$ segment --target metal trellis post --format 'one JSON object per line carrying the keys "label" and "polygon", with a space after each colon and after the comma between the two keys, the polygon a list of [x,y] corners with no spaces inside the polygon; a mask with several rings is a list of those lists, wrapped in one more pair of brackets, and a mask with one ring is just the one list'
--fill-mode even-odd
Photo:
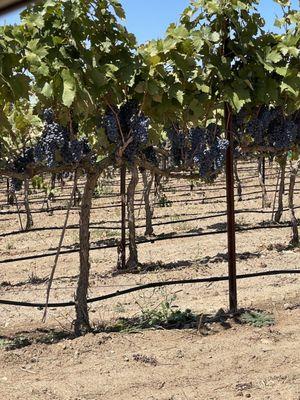
{"label": "metal trellis post", "polygon": [[126,268],[126,165],[122,165],[121,169],[120,170],[120,184],[121,204],[121,268],[124,269]]}
{"label": "metal trellis post", "polygon": [[233,156],[233,150],[232,119],[232,113],[229,104],[225,104],[225,112],[226,136],[229,143],[226,156],[226,184],[227,206],[227,224],[228,246],[228,263],[229,285],[229,306],[231,312],[237,312],[237,294],[236,271],[236,243],[235,220],[234,190],[234,179]]}

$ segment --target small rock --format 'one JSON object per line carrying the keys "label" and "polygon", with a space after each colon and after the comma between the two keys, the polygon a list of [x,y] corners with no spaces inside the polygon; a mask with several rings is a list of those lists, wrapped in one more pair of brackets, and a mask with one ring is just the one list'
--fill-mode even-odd
{"label": "small rock", "polygon": [[183,358],[184,356],[183,352],[180,350],[178,350],[176,354],[176,357],[179,358]]}
{"label": "small rock", "polygon": [[273,342],[271,340],[267,339],[261,339],[261,343],[266,344],[270,344]]}
{"label": "small rock", "polygon": [[292,305],[289,303],[285,303],[283,306],[284,310],[291,310],[292,309]]}
{"label": "small rock", "polygon": [[247,398],[251,398],[251,394],[250,393],[246,393],[245,396]]}

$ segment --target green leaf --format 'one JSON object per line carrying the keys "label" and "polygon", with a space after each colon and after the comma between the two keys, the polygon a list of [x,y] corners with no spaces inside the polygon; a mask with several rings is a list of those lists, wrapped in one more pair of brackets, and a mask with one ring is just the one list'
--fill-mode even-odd
{"label": "green leaf", "polygon": [[158,55],[155,55],[150,58],[150,62],[152,66],[155,66],[160,63],[161,59]]}
{"label": "green leaf", "polygon": [[95,69],[94,68],[91,72],[91,76],[94,84],[99,88],[103,87],[107,82],[107,80],[104,74],[99,71]]}
{"label": "green leaf", "polygon": [[219,42],[220,38],[220,37],[219,33],[215,32],[213,32],[210,37],[211,41],[215,43],[218,42]]}
{"label": "green leaf", "polygon": [[53,93],[53,89],[51,84],[47,82],[46,82],[41,92],[46,98],[50,98],[51,97]]}
{"label": "green leaf", "polygon": [[297,95],[297,94],[299,91],[299,84],[300,79],[299,78],[298,82],[294,82],[294,85],[292,82],[288,82],[286,81],[281,83],[281,87],[280,85],[282,91],[286,91],[292,94],[293,95]]}
{"label": "green leaf", "polygon": [[72,104],[74,100],[76,93],[76,82],[74,77],[69,70],[65,69],[61,72],[61,76],[63,80],[63,92],[62,99],[63,103],[66,107],[70,107]]}
{"label": "green leaf", "polygon": [[209,92],[210,94],[210,87],[208,85],[204,84],[196,84],[197,88],[198,89],[203,92],[208,94]]}
{"label": "green leaf", "polygon": [[188,37],[189,33],[187,29],[182,25],[177,26],[173,24],[168,28],[168,29],[167,33],[178,39],[184,39]]}
{"label": "green leaf", "polygon": [[183,104],[184,96],[184,92],[181,90],[177,90],[176,95],[175,93],[174,98],[176,98],[180,104]]}
{"label": "green leaf", "polygon": [[199,52],[202,48],[204,44],[204,39],[203,41],[202,33],[197,31],[192,33],[192,39],[195,49]]}
{"label": "green leaf", "polygon": [[282,58],[281,54],[276,51],[271,51],[273,52],[268,53],[266,59],[267,62],[272,62],[277,63],[282,60]]}
{"label": "green leaf", "polygon": [[288,69],[287,67],[277,67],[276,69],[276,73],[284,77],[287,75]]}
{"label": "green leaf", "polygon": [[115,12],[117,16],[121,19],[125,19],[126,17],[124,10],[122,6],[119,1],[115,0],[111,0],[112,5]]}

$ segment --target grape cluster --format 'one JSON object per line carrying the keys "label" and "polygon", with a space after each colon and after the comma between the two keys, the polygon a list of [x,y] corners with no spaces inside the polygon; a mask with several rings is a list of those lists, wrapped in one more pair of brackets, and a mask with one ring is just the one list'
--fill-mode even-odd
{"label": "grape cluster", "polygon": [[66,145],[69,141],[69,132],[63,127],[54,121],[50,110],[46,109],[44,113],[45,126],[41,137],[34,149],[35,161],[38,162],[43,163],[45,162],[48,167],[51,168],[55,167],[60,159],[60,156],[63,156],[66,150]]}
{"label": "grape cluster", "polygon": [[257,146],[273,147],[279,150],[284,150],[291,149],[296,144],[300,144],[300,139],[299,128],[296,121],[292,118],[294,116],[288,117],[285,116],[282,109],[278,107],[269,107],[265,105],[258,110],[253,117],[244,115],[244,122],[240,124],[238,129],[234,133],[236,134],[235,139],[239,142],[243,140],[244,134],[249,135],[253,144]]}
{"label": "grape cluster", "polygon": [[178,165],[187,161],[195,165],[199,168],[199,173],[201,178],[206,181],[213,181],[222,170],[224,166],[226,158],[226,153],[229,142],[226,140],[221,138],[221,127],[216,124],[211,124],[206,127],[208,128],[196,127],[190,129],[186,136],[182,130],[180,130],[178,125],[171,127],[173,128],[166,129],[167,135],[171,144],[171,148],[172,158],[175,164]]}
{"label": "grape cluster", "polygon": [[226,160],[226,154],[229,143],[228,140],[224,139],[220,137],[220,133],[212,139],[211,134],[210,136],[207,129],[206,132],[206,142],[203,148],[203,144],[201,144],[202,149],[205,149],[196,153],[193,158],[194,163],[199,167],[199,173],[201,178],[207,182],[211,182],[215,180],[218,175],[224,167]]}
{"label": "grape cluster", "polygon": [[103,123],[107,137],[110,142],[115,144],[119,143],[120,139],[119,130],[117,119],[118,112],[119,111],[115,110],[108,109],[106,113],[103,118]]}
{"label": "grape cluster", "polygon": [[70,132],[64,127],[54,121],[54,112],[50,109],[46,109],[43,115],[45,123],[42,135],[40,139],[34,148],[34,158],[35,162],[44,163],[50,168],[52,168],[64,164],[78,163],[84,157],[90,153],[89,145],[85,139],[75,139],[71,140]]}
{"label": "grape cluster", "polygon": [[279,149],[287,149],[292,147],[296,140],[297,136],[297,126],[293,121],[285,120],[280,123],[276,123],[276,119],[269,127],[269,141],[271,145]]}
{"label": "grape cluster", "polygon": [[179,165],[186,160],[188,151],[187,141],[187,137],[182,129],[181,130],[178,124],[173,124],[172,126],[165,129],[167,134],[167,136],[171,144],[171,149],[172,159],[173,163],[177,166]]}
{"label": "grape cluster", "polygon": [[103,118],[103,125],[107,137],[110,142],[117,145],[119,147],[123,145],[127,142],[129,142],[126,147],[124,153],[125,158],[130,162],[133,162],[137,154],[142,147],[146,145],[148,141],[150,120],[143,113],[139,111],[138,102],[131,100],[123,104],[119,109],[115,107],[113,108],[108,108]]}
{"label": "grape cluster", "polygon": [[195,154],[200,154],[205,150],[206,146],[207,133],[206,129],[199,127],[195,127],[197,128],[191,128],[189,132],[189,137],[191,145],[191,151],[192,155]]}
{"label": "grape cluster", "polygon": [[[12,166],[14,171],[18,173],[23,173],[25,172],[28,165],[33,163],[34,161],[34,153],[33,148],[25,148],[21,154],[16,158],[14,159],[13,164]],[[22,188],[22,184],[23,184],[22,180],[16,178],[12,178],[11,181],[12,190],[15,191],[20,191]]]}
{"label": "grape cluster", "polygon": [[[26,168],[29,164],[37,163],[44,164],[50,168],[56,167],[65,164],[79,163],[83,158],[92,154],[87,139],[75,139],[71,140],[70,132],[67,129],[55,122],[54,117],[54,112],[50,109],[44,109],[43,117],[45,124],[41,137],[34,147],[26,148],[17,158],[13,160],[13,167],[14,171],[21,173],[25,172]],[[14,178],[11,180],[12,188],[17,191],[22,189],[22,181],[18,179]]]}
{"label": "grape cluster", "polygon": [[255,118],[254,118],[247,123],[246,127],[246,131],[248,132],[255,144],[261,146],[265,144],[265,130],[263,124],[259,119]]}

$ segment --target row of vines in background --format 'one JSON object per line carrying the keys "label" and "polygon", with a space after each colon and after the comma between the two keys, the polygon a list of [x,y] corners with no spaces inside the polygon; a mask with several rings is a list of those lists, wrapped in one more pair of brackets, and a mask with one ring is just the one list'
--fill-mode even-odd
{"label": "row of vines in background", "polygon": [[[132,179],[129,179],[125,193],[127,199],[127,218],[123,222],[128,222],[129,239],[131,243],[130,248],[130,256],[127,265],[117,262],[117,269],[139,269],[138,254],[135,244],[136,230],[135,221],[136,213],[140,216],[141,208],[144,210],[145,222],[144,236],[148,237],[155,236],[153,221],[156,207],[171,207],[173,203],[165,189],[168,179],[164,179],[160,176],[140,168],[137,172],[138,179],[142,184],[142,189],[138,192],[140,199],[135,202],[136,187],[132,193]],[[260,158],[259,160],[251,160],[254,167],[253,178],[255,180],[255,170],[257,170],[257,184],[249,187],[261,187],[262,209],[269,208],[272,222],[280,223],[285,206],[289,209],[292,229],[291,245],[299,245],[298,222],[294,205],[294,193],[297,174],[297,169],[290,160],[290,170],[286,171],[280,163],[269,162],[267,168],[272,171],[271,178],[276,178],[276,186],[272,186],[269,194],[267,181],[270,177],[261,169],[266,160]],[[81,187],[78,182],[79,177],[69,174],[54,175],[45,180],[41,177],[34,178],[31,183],[31,187],[25,184],[23,193],[15,193],[12,199],[9,181],[7,179],[7,206],[15,205],[21,222],[20,207],[23,206],[26,217],[26,224],[20,226],[21,230],[29,230],[33,228],[34,222],[30,208],[30,195],[34,196],[32,204],[41,204],[40,211],[46,210],[51,215],[55,209],[55,201],[67,200],[68,196],[62,196],[65,191],[65,186],[69,187],[75,183],[71,203],[75,210],[80,206],[82,196]],[[106,175],[99,179],[92,198],[108,199],[110,202],[118,199],[118,194],[114,190],[113,182],[119,186],[118,174],[117,176],[112,169],[106,171]],[[199,181],[190,180],[190,192],[197,192],[196,202],[202,198],[202,204],[209,200],[204,195],[206,190],[205,185]],[[248,188],[247,181],[239,177],[238,161],[235,161],[236,189],[236,196],[239,202],[243,200],[243,187]],[[287,193],[287,204],[284,204],[283,195]],[[35,195],[43,195],[41,200],[37,200]],[[118,203],[113,202],[112,207],[118,207]],[[118,258],[119,262],[121,258],[120,252]],[[65,206],[59,205],[59,209]]]}

